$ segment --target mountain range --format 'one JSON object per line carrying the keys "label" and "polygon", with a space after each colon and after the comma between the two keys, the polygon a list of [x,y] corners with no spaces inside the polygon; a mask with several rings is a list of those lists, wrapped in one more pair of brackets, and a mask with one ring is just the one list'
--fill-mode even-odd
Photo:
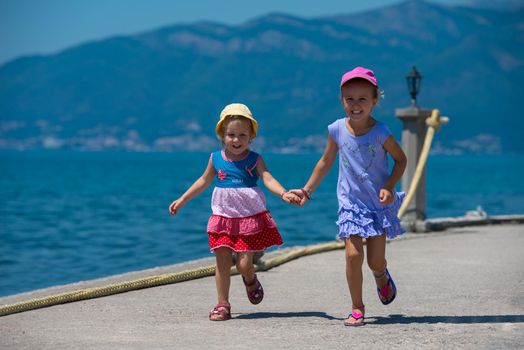
{"label": "mountain range", "polygon": [[389,125],[397,137],[402,124],[395,116],[395,109],[411,105],[405,78],[414,65],[422,73],[422,81],[417,103],[423,108],[437,108],[451,119],[437,136],[437,152],[473,153],[523,152],[524,114],[517,102],[524,97],[523,79],[524,75],[524,10],[501,11],[467,7],[453,7],[422,1],[411,0],[367,12],[311,18],[301,18],[279,13],[271,13],[236,26],[210,22],[179,24],[135,35],[120,36],[82,44],[52,55],[20,57],[0,66],[0,148],[30,149],[43,148],[160,150],[211,150],[219,145],[213,131],[222,108],[230,102],[243,102],[251,108],[260,125],[260,136],[256,141],[259,148],[287,152],[322,149],[327,135],[327,125],[344,114],[339,101],[339,80],[344,72],[356,66],[365,66],[374,69],[385,95],[374,112],[375,117]]}

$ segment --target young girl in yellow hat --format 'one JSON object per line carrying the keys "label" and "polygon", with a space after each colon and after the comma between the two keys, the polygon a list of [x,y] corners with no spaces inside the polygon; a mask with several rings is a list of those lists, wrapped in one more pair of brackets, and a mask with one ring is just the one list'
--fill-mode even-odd
{"label": "young girl in yellow hat", "polygon": [[299,197],[287,191],[269,172],[261,155],[250,150],[250,143],[257,136],[258,124],[247,106],[238,102],[225,107],[216,126],[216,133],[223,145],[223,149],[212,153],[205,171],[182,196],[171,203],[169,210],[172,216],[189,201],[207,188],[215,178],[215,184],[211,205],[213,213],[209,219],[207,227],[210,249],[216,256],[216,271],[215,275],[218,301],[217,305],[210,311],[209,319],[215,321],[231,319],[231,307],[229,302],[230,272],[233,251],[237,253],[236,266],[242,277],[249,301],[253,304],[258,304],[263,300],[264,291],[255,273],[253,262],[253,253],[283,243],[274,221],[266,207],[265,195],[256,183],[260,177],[267,189],[289,203],[299,203]]}

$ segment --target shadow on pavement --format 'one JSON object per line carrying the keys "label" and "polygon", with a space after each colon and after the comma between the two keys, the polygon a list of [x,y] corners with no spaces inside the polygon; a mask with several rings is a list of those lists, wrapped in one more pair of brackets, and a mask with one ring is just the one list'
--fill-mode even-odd
{"label": "shadow on pavement", "polygon": [[323,312],[260,312],[258,313],[242,314],[235,317],[237,319],[249,319],[272,318],[285,318],[306,317],[319,317],[324,318],[330,320],[344,320],[341,318],[336,318]]}
{"label": "shadow on pavement", "polygon": [[401,324],[424,323],[430,324],[443,323],[457,324],[494,323],[524,323],[524,315],[494,315],[472,316],[407,316],[399,314],[395,314],[385,317],[379,316],[366,318],[366,324]]}

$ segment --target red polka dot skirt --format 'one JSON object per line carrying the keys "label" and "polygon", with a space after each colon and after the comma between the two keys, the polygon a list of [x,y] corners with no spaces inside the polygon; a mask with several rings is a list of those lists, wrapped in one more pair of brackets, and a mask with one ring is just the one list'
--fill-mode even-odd
{"label": "red polka dot skirt", "polygon": [[210,249],[213,250],[220,247],[227,247],[236,252],[255,251],[261,251],[273,246],[283,244],[282,239],[279,233],[274,220],[270,215],[269,210],[255,215],[247,217],[230,218],[214,214],[209,218],[207,229]]}

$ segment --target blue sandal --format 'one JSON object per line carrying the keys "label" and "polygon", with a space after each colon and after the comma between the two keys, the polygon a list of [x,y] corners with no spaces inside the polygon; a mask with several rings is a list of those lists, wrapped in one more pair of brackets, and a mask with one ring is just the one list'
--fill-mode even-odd
{"label": "blue sandal", "polygon": [[[377,287],[377,291],[379,298],[383,305],[387,305],[394,301],[394,300],[396,296],[397,292],[395,284],[390,275],[387,268],[386,268],[384,273],[386,276],[388,280],[386,284],[385,285],[381,287]],[[388,297],[389,293],[390,295],[390,289],[392,291],[392,295],[389,299]],[[377,277],[376,275],[375,278],[380,278],[384,275]]]}

